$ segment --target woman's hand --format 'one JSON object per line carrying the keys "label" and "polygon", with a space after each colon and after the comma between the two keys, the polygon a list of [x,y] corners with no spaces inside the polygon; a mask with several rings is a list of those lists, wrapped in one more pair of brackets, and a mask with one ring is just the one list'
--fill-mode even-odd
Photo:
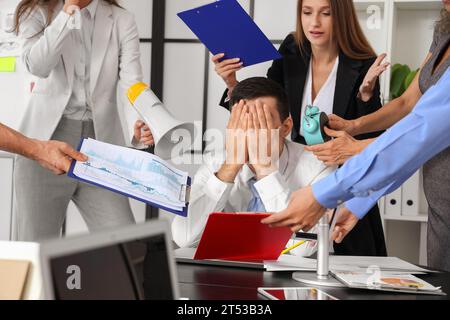
{"label": "woman's hand", "polygon": [[346,120],[336,115],[332,114],[328,116],[329,121],[327,126],[332,129],[336,131],[344,131],[350,135],[353,136],[357,135],[357,121],[359,120]]}
{"label": "woman's hand", "polygon": [[318,160],[322,161],[325,165],[330,166],[341,165],[345,163],[348,159],[361,152],[373,140],[357,140],[344,131],[336,131],[325,127],[325,132],[328,136],[336,138],[323,144],[305,147],[306,150],[314,153]]}
{"label": "woman's hand", "polygon": [[218,61],[226,55],[223,53],[219,53],[221,54],[214,55],[211,60],[215,65],[215,70],[218,75],[223,79],[226,85],[230,92],[231,92],[238,83],[236,76],[236,72],[242,69],[242,63],[239,58],[231,59],[220,61]]}
{"label": "woman's hand", "polygon": [[337,243],[341,243],[351,230],[355,227],[359,220],[351,211],[344,207],[339,210],[337,214],[335,227],[332,231],[331,239]]}
{"label": "woman's hand", "polygon": [[139,120],[135,122],[134,131],[134,136],[135,140],[140,142],[147,146],[151,146],[154,145],[154,139],[150,129],[143,121]]}
{"label": "woman's hand", "polygon": [[377,79],[378,79],[383,72],[387,69],[390,64],[389,62],[381,64],[386,57],[386,54],[383,54],[378,57],[374,63],[370,68],[367,73],[359,89],[359,97],[362,101],[367,102],[372,98]]}
{"label": "woman's hand", "polygon": [[93,1],[91,0],[66,0],[65,3],[63,10],[68,14],[71,15],[74,13],[74,8],[81,9],[82,9],[87,6]]}

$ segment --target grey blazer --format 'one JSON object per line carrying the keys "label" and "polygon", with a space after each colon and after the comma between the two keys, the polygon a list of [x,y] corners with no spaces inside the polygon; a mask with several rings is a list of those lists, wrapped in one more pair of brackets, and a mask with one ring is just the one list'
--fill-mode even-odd
{"label": "grey blazer", "polygon": [[[140,52],[138,31],[133,15],[125,10],[100,0],[95,18],[91,64],[91,91],[93,103],[92,109],[96,138],[105,142],[122,145],[131,143],[133,134],[133,126],[138,117],[137,113],[133,110],[126,97],[126,89],[137,82],[141,82],[143,78],[142,69],[140,62]],[[73,35],[74,30],[68,27],[69,16],[62,11],[63,4],[62,0],[56,9],[52,23],[41,33],[46,21],[46,10],[38,8],[22,23],[19,36],[23,44],[23,54],[22,58],[28,71],[37,78],[25,115],[20,128],[21,132],[31,137],[43,140],[50,139],[60,120],[72,94],[74,76],[75,42]],[[64,41],[57,40],[64,36]]]}

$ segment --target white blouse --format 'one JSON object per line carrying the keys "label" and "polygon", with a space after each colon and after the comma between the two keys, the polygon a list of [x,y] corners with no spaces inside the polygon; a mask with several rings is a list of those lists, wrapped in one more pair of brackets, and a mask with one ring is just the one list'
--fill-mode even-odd
{"label": "white blouse", "polygon": [[302,103],[301,114],[300,135],[304,137],[303,128],[303,122],[304,114],[307,105],[311,105],[315,106],[319,108],[321,112],[325,112],[327,115],[333,113],[333,109],[338,67],[339,63],[339,57],[337,57],[336,61],[330,74],[328,78],[320,90],[313,102],[312,101],[312,61],[310,61],[309,69],[308,70],[307,79],[304,90]]}

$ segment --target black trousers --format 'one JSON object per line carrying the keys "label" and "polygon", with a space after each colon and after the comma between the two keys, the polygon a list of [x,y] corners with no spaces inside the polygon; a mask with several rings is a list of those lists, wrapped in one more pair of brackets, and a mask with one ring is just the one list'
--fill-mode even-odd
{"label": "black trousers", "polygon": [[355,227],[340,244],[334,243],[334,250],[336,255],[370,256],[387,256],[387,252],[383,229],[378,205],[375,205],[362,220],[361,219]]}

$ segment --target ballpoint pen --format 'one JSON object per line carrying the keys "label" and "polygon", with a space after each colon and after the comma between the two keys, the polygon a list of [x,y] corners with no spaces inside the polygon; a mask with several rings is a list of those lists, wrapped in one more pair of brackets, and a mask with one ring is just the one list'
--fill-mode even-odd
{"label": "ballpoint pen", "polygon": [[302,240],[304,241],[301,241],[290,247],[285,249],[285,250],[282,251],[281,255],[284,254],[285,254],[298,247],[301,245],[302,245],[308,241],[306,240]]}

